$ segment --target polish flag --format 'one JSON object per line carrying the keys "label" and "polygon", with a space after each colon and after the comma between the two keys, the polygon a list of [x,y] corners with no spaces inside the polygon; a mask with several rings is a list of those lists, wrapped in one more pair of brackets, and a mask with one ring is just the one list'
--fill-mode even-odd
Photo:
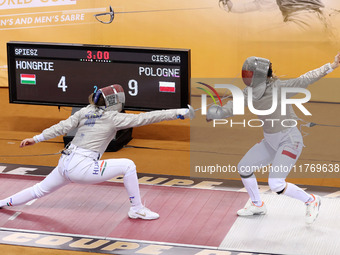
{"label": "polish flag", "polygon": [[159,91],[162,92],[166,92],[175,93],[175,82],[164,82],[160,81],[159,84]]}

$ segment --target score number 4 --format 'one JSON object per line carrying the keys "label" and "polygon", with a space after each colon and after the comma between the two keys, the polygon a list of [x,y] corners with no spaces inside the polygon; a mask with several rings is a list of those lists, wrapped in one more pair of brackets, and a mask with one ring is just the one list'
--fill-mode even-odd
{"label": "score number 4", "polygon": [[61,88],[63,92],[66,92],[67,87],[66,83],[66,79],[65,76],[62,76],[58,84],[58,88]]}

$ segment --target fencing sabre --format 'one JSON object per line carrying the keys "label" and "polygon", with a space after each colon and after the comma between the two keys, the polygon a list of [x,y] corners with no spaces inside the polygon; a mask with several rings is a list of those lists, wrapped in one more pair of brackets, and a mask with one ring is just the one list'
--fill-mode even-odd
{"label": "fencing sabre", "polygon": [[[133,11],[121,12],[115,12],[111,6],[109,6],[109,12],[94,14],[94,17],[100,22],[104,24],[108,24],[112,23],[116,14],[128,14],[143,13],[160,12],[179,11],[195,10],[210,9],[214,7],[206,7],[188,8],[169,9],[150,10]],[[100,16],[108,16],[110,17],[109,21],[104,21],[99,19]]]}

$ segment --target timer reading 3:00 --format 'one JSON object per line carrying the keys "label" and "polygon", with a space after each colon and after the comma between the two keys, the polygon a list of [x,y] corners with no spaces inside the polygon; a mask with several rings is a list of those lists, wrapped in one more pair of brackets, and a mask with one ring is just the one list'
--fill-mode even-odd
{"label": "timer reading 3:00", "polygon": [[104,59],[105,60],[109,60],[110,56],[110,55],[108,51],[94,51],[88,50],[87,53],[87,59],[92,60],[96,60],[96,59],[100,60]]}

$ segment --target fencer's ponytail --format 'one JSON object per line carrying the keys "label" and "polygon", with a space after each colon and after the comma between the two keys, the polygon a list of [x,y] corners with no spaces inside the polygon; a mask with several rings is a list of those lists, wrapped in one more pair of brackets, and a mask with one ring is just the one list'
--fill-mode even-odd
{"label": "fencer's ponytail", "polygon": [[270,79],[274,79],[274,80],[278,78],[274,72],[272,68],[272,63],[270,63],[269,69],[267,75],[268,78]]}

